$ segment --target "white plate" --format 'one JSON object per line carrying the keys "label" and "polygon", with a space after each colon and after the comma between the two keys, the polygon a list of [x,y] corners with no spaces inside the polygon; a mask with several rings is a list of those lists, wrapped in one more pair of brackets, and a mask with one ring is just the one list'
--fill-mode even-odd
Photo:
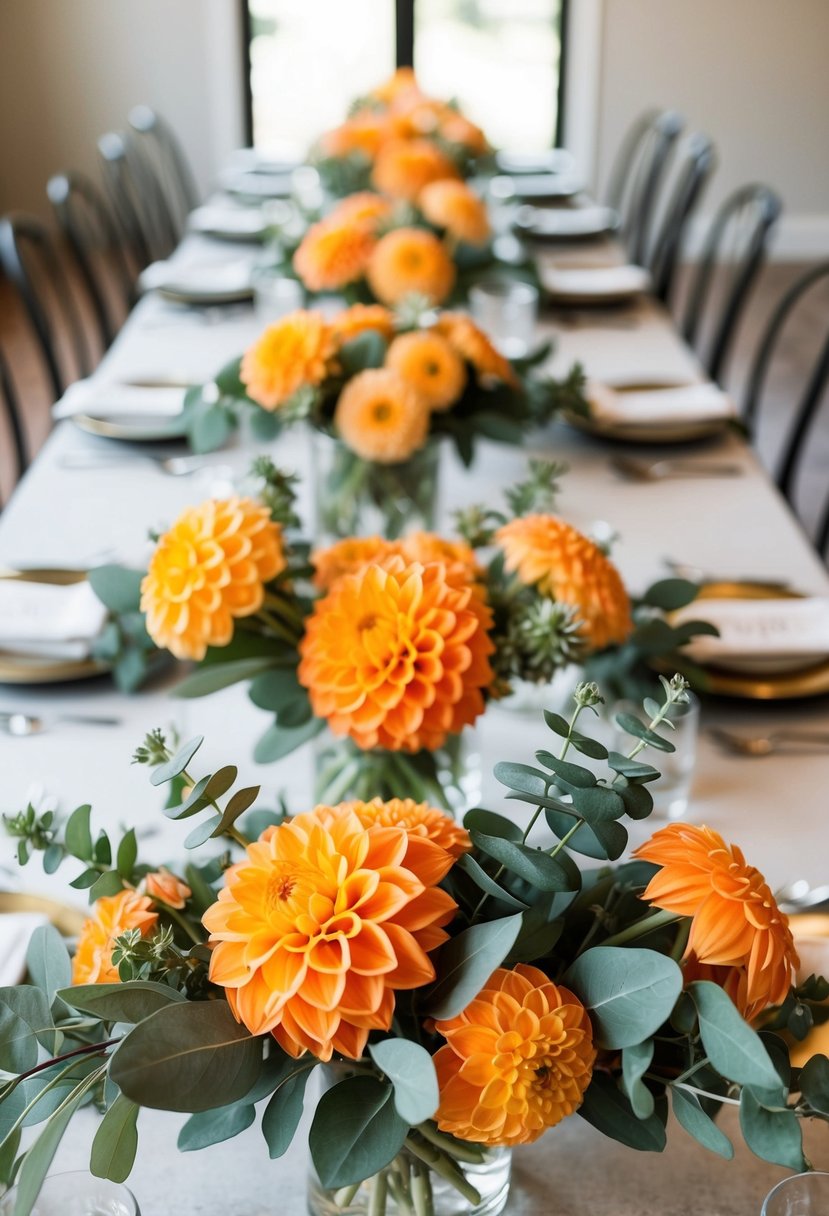
{"label": "white plate", "polygon": [[250,263],[246,261],[227,264],[197,265],[180,267],[166,263],[155,263],[145,269],[138,280],[141,291],[154,291],[164,298],[172,302],[198,306],[221,305],[253,300]]}
{"label": "white plate", "polygon": [[565,240],[586,239],[601,236],[616,230],[619,223],[618,213],[608,207],[597,207],[544,209],[528,205],[520,209],[514,223],[515,229],[523,235],[535,240]]}
{"label": "white plate", "polygon": [[541,263],[538,267],[538,273],[544,291],[553,302],[580,305],[620,303],[633,299],[650,289],[651,281],[648,271],[639,266],[631,264],[608,267],[567,267]]}
{"label": "white plate", "polygon": [[189,215],[188,226],[192,231],[205,236],[226,241],[257,242],[264,240],[268,231],[268,225],[258,209],[205,206],[194,211]]}
{"label": "white plate", "polygon": [[287,198],[292,195],[294,182],[292,171],[270,172],[257,169],[252,171],[229,171],[220,178],[222,187],[230,194],[244,198]]}
{"label": "white plate", "polygon": [[151,442],[185,438],[187,433],[183,414],[172,417],[160,415],[149,415],[143,413],[133,415],[129,414],[115,415],[104,418],[88,414],[78,414],[73,416],[72,421],[82,430],[96,436],[130,442]]}
{"label": "white plate", "polygon": [[540,152],[510,152],[502,149],[495,154],[496,165],[500,173],[508,176],[570,173],[574,167],[574,159],[572,153],[562,148],[555,148]]}
{"label": "white plate", "polygon": [[[0,684],[28,685],[45,684],[88,679],[105,673],[111,669],[106,662],[92,658],[70,660],[27,656],[0,651]],[[68,569],[41,569],[22,572],[1,573],[0,577],[51,584],[70,585],[86,579],[86,572]]]}
{"label": "white plate", "polygon": [[566,422],[578,429],[601,438],[637,443],[669,444],[684,443],[713,436],[721,432],[729,423],[725,419],[683,420],[673,423],[622,423],[582,416],[565,411],[562,416]]}
{"label": "white plate", "polygon": [[551,173],[529,173],[523,174],[497,176],[491,179],[489,188],[492,195],[499,198],[513,198],[526,201],[550,201],[570,199],[583,189],[583,182],[565,174]]}

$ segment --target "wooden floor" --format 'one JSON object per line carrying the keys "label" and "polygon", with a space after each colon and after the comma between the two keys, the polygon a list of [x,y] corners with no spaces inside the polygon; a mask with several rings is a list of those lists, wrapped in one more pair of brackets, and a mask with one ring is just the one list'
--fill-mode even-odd
{"label": "wooden floor", "polygon": [[[826,339],[829,310],[829,280],[822,291],[815,291],[808,311],[783,339],[765,400],[756,443],[767,466],[774,469],[787,421],[817,351]],[[38,351],[25,316],[10,286],[0,276],[0,346],[9,360],[23,411],[30,454],[35,455],[49,431],[51,395]],[[768,315],[785,288],[805,268],[801,265],[774,264],[766,268],[743,318],[727,379],[727,386],[740,402],[749,363]],[[797,507],[808,529],[814,526],[829,491],[829,399],[824,400],[810,445],[809,459],[797,489]],[[10,442],[0,420],[0,501],[5,501],[13,484],[14,473]]]}

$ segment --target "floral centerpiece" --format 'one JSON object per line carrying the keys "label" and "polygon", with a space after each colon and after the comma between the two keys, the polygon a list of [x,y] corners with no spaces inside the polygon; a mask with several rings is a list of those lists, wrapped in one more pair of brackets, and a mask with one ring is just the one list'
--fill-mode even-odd
{"label": "floral centerpiece", "polygon": [[339,537],[377,531],[393,537],[409,528],[434,526],[440,439],[451,440],[465,465],[472,462],[476,440],[482,437],[519,445],[531,429],[548,423],[560,408],[584,413],[582,369],[577,365],[560,381],[539,372],[550,351],[547,345],[526,360],[507,360],[480,330],[465,314],[454,312],[391,311],[379,305],[354,305],[329,320],[317,311],[297,311],[270,326],[243,355],[224,368],[210,384],[190,391],[185,401],[185,418],[193,447],[200,452],[221,445],[240,413],[246,415],[259,438],[273,438],[283,426],[306,422],[321,439],[315,451],[322,466],[316,479],[318,534]]}
{"label": "floral centerpiece", "polygon": [[[251,700],[276,718],[254,750],[259,762],[278,760],[326,729],[340,743],[319,762],[317,797],[328,802],[347,797],[416,797],[445,805],[470,805],[463,783],[468,774],[461,749],[465,731],[519,678],[546,682],[566,663],[618,655],[617,676],[632,671],[631,656],[651,653],[657,623],[660,653],[669,654],[706,626],[689,622],[675,630],[654,614],[666,597],[692,599],[696,587],[673,580],[655,585],[634,610],[618,570],[597,545],[551,512],[556,467],[534,462],[530,479],[510,492],[507,512],[473,509],[463,518],[457,540],[418,531],[393,542],[379,537],[350,538],[313,551],[294,536],[293,481],[262,460],[256,465],[265,482],[260,497],[211,500],[187,511],[158,539],[146,576],[105,566],[89,575],[93,588],[116,615],[141,610],[150,640],[178,658],[201,664],[176,690],[179,696],[202,696],[241,681],[250,683]],[[104,638],[103,652],[133,667],[137,651],[113,621],[113,635]]]}
{"label": "floral centerpiece", "polygon": [[[669,1105],[682,1129],[708,1150],[728,1159],[734,1147],[715,1119],[724,1104],[739,1105],[741,1134],[756,1155],[795,1170],[805,1169],[800,1120],[827,1117],[828,1058],[818,1055],[792,1070],[782,1030],[798,1039],[827,1014],[828,983],[813,976],[796,986],[798,957],[789,927],[762,875],[714,830],[684,823],[661,828],[625,863],[613,864],[627,845],[626,821],[647,818],[658,771],[640,757],[645,747],[669,751],[671,715],[686,694],[677,676],[641,717],[623,720],[633,733],[627,754],[609,752],[585,730],[584,718],[601,700],[595,684],[578,687],[569,716],[545,715],[557,747],[536,752],[536,765],[501,763],[495,772],[529,817],[474,809],[460,825],[439,809],[410,800],[371,800],[319,806],[291,816],[254,810],[257,788],[234,789],[235,766],[200,775],[194,764],[199,738],[174,753],[156,731],[135,754],[157,785],[186,786],[164,813],[194,824],[184,842],[194,860],[171,871],[140,860],[134,828],[117,841],[91,831],[89,806],[78,808],[65,823],[30,808],[6,822],[22,862],[39,850],[50,874],[69,856],[81,864],[72,886],[89,889],[93,905],[72,959],[54,928],[38,929],[29,952],[29,984],[0,989],[1,1175],[17,1185],[14,1216],[28,1216],[62,1135],[79,1106],[94,1100],[103,1114],[90,1151],[92,1173],[123,1182],[135,1161],[141,1107],[187,1112],[177,1143],[184,1152],[210,1146],[249,1127],[258,1118],[270,1158],[280,1158],[296,1135],[311,1074],[329,1074],[310,1127],[310,1211],[321,1216],[431,1216],[501,1212],[507,1200],[510,1148],[525,1145],[577,1114],[609,1137],[642,1151],[664,1149]],[[22,1125],[39,1127],[21,1152]]]}
{"label": "floral centerpiece", "polygon": [[353,103],[347,121],[323,134],[311,154],[327,189],[335,195],[344,196],[372,186],[392,198],[411,198],[416,190],[431,181],[467,176],[484,161],[491,151],[483,131],[463,115],[456,105],[430,97],[421,90],[411,68],[398,69],[389,80]]}

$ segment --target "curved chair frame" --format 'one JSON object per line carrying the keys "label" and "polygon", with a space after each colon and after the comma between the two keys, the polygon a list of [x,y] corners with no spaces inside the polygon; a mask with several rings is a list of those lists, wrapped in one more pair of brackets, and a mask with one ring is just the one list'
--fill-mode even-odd
{"label": "curved chair frame", "polygon": [[631,261],[644,264],[658,192],[676,141],[684,126],[682,115],[672,110],[648,111],[634,122],[626,134],[614,159],[606,194],[607,204],[622,215],[622,228]]}
{"label": "curved chair frame", "polygon": [[686,146],[685,162],[680,170],[658,234],[653,244],[648,261],[652,279],[652,293],[665,304],[669,301],[688,223],[716,164],[716,154],[712,141],[700,132],[689,137]]}
{"label": "curved chair frame", "polygon": [[1,349],[0,352],[0,402],[11,436],[16,468],[16,482],[21,478],[29,463],[28,449],[24,433],[18,399],[9,368]]}
{"label": "curved chair frame", "polygon": [[140,144],[143,140],[154,149],[154,158],[162,179],[161,183],[172,213],[171,218],[180,236],[183,231],[187,216],[199,203],[199,194],[193,173],[183,148],[171,126],[155,111],[149,105],[138,105],[129,112],[128,121]]}
{"label": "curved chair frame", "polygon": [[134,141],[116,132],[109,132],[99,138],[98,147],[112,204],[120,226],[141,268],[154,260],[166,257],[178,242],[160,183],[144,155],[138,148]]}

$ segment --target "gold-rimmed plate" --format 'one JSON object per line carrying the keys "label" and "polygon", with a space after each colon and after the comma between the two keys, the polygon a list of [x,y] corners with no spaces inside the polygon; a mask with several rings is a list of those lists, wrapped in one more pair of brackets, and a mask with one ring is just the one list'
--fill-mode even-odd
{"label": "gold-rimmed plate", "polygon": [[[65,660],[13,654],[0,650],[0,684],[31,685],[70,682],[87,679],[103,674],[110,670],[109,665],[101,660],[92,658]],[[41,583],[59,586],[66,586],[85,581],[87,571],[61,568],[32,568],[24,571],[0,570],[0,579]]]}
{"label": "gold-rimmed plate", "polygon": [[[725,666],[683,662],[682,656],[676,656],[672,662],[660,661],[656,666],[665,673],[678,671],[685,676],[696,690],[705,693],[757,700],[785,700],[829,694],[829,657],[824,657],[804,668],[779,672],[752,673],[732,670]],[[783,588],[772,588],[767,585],[745,581],[722,580],[703,584],[697,599],[801,599],[801,593]],[[700,611],[699,618],[704,620],[704,612]]]}
{"label": "gold-rimmed plate", "polygon": [[729,419],[715,419],[683,420],[676,422],[654,423],[624,423],[601,419],[594,416],[580,415],[566,411],[561,415],[567,423],[575,428],[598,438],[621,442],[653,444],[681,444],[713,437],[723,432],[731,424]]}
{"label": "gold-rimmed plate", "polygon": [[0,891],[0,914],[11,913],[40,913],[46,916],[64,937],[76,937],[80,932],[86,916],[83,910],[39,895],[19,892],[10,892]]}
{"label": "gold-rimmed plate", "polygon": [[129,442],[152,442],[183,439],[188,434],[183,414],[172,416],[137,414],[114,415],[106,418],[85,414],[74,415],[72,420],[78,428],[94,436]]}

